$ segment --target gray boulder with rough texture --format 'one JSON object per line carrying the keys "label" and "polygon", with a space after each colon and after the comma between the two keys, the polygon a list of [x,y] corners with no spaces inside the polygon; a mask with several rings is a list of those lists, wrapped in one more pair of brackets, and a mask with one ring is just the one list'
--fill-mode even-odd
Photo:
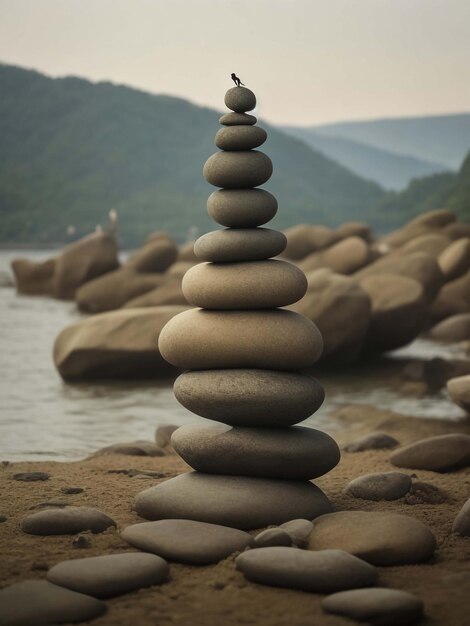
{"label": "gray boulder with rough texture", "polygon": [[465,434],[455,433],[426,438],[399,449],[390,455],[390,462],[395,466],[408,468],[442,472],[469,466],[470,464],[470,436]]}
{"label": "gray boulder with rough texture", "polygon": [[237,557],[236,566],[250,581],[265,585],[295,589],[317,593],[327,593],[338,590],[355,588],[373,585],[377,579],[378,574],[375,568],[369,564],[341,550],[322,550],[311,552],[288,547],[264,547],[250,550]]}

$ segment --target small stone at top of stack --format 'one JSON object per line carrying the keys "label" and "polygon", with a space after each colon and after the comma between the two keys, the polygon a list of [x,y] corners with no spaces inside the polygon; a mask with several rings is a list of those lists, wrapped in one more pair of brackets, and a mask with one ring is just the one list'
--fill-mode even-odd
{"label": "small stone at top of stack", "polygon": [[312,365],[322,354],[322,338],[316,326],[301,314],[281,308],[302,298],[307,288],[307,279],[300,269],[286,261],[274,259],[287,245],[283,233],[260,227],[275,216],[278,202],[269,192],[257,188],[268,180],[272,173],[272,163],[264,153],[256,150],[266,139],[266,132],[256,125],[256,118],[246,114],[257,105],[254,93],[244,87],[235,87],[226,92],[225,103],[233,112],[222,116],[215,143],[222,150],[209,158],[204,167],[206,181],[220,188],[209,197],[208,210],[213,219],[227,228],[204,235],[195,244],[195,254],[204,262],[194,266],[183,277],[183,291],[188,302],[196,307],[173,318],[160,333],[159,346],[163,358],[184,371],[174,384],[176,398],[190,411],[220,423],[180,427],[172,436],[172,445],[194,470],[139,493],[134,504],[138,514],[150,519],[185,518],[243,528],[257,528],[298,518],[311,519],[332,509],[324,492],[308,481],[329,472],[339,461],[339,449],[326,433],[293,425],[305,419],[319,408],[325,396],[319,381],[299,371]]}

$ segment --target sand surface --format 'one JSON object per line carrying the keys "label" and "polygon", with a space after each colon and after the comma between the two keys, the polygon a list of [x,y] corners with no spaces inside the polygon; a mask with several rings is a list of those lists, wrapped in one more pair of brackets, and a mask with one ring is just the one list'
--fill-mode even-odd
{"label": "sand surface", "polygon": [[[14,463],[4,462],[0,467],[0,514],[7,516],[7,521],[0,524],[1,586],[33,578],[44,578],[48,568],[65,559],[116,553],[132,549],[120,539],[119,530],[140,520],[131,508],[134,495],[143,489],[188,470],[183,461],[173,454],[162,458],[133,457],[112,454],[69,463],[48,462]],[[162,586],[131,593],[108,601],[109,612],[92,622],[98,626],[151,626],[181,625],[190,626],[238,626],[244,624],[271,626],[352,625],[351,620],[324,614],[320,606],[321,595],[261,586],[249,582],[234,568],[234,555],[214,566],[194,567],[171,564],[171,580]],[[351,479],[365,473],[395,469],[388,461],[389,450],[343,454],[340,464],[329,474],[315,481],[328,495],[337,509],[395,511],[414,516],[431,527],[437,538],[438,548],[432,561],[417,565],[380,568],[380,584],[416,593],[425,601],[426,623],[433,626],[468,626],[470,611],[470,539],[451,534],[451,526],[456,514],[470,494],[470,469],[442,474],[409,470],[421,481],[429,482],[446,492],[447,498],[444,502],[426,503],[407,498],[392,502],[374,502],[359,500],[344,494],[343,489]],[[119,527],[97,535],[87,534],[91,544],[89,548],[79,549],[72,547],[72,536],[39,537],[25,534],[19,528],[20,519],[40,504],[53,501],[99,508],[115,519]],[[427,436],[452,432],[470,433],[470,419],[454,423],[446,421],[417,419],[358,405],[342,408],[331,416],[332,431],[340,421],[342,433],[339,443],[345,443],[366,432],[379,429],[395,436],[403,445]],[[22,471],[46,471],[51,478],[44,482],[18,482],[11,477]],[[82,487],[85,492],[75,495],[66,495],[61,492],[62,487]],[[152,472],[157,475],[137,474],[128,470]]]}

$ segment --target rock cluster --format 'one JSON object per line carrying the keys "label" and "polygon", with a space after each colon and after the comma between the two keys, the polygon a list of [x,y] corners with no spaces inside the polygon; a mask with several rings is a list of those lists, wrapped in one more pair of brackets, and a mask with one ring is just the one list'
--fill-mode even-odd
{"label": "rock cluster", "polygon": [[138,513],[147,519],[182,518],[246,529],[281,523],[297,518],[312,519],[331,510],[328,498],[309,480],[329,472],[339,462],[339,451],[335,442],[323,432],[295,426],[318,409],[325,393],[318,381],[298,371],[312,365],[322,354],[322,338],[314,323],[299,313],[282,309],[302,298],[307,289],[307,279],[300,269],[286,261],[273,259],[286,247],[286,237],[281,233],[260,227],[273,217],[277,209],[276,199],[266,191],[257,188],[270,178],[273,164],[264,153],[256,150],[266,139],[265,131],[256,126],[256,118],[246,114],[257,102],[249,88],[237,87],[227,91],[225,102],[234,112],[221,117],[222,128],[216,135],[216,145],[222,150],[209,158],[204,167],[205,180],[219,188],[208,200],[208,213],[226,228],[203,236],[195,244],[194,252],[203,262],[189,270],[183,278],[183,294],[194,308],[173,317],[159,335],[159,351],[168,362],[185,372],[177,379],[174,389],[177,398],[189,411],[224,424],[181,427],[172,435],[172,446],[195,471],[164,482],[137,495],[135,506]]}

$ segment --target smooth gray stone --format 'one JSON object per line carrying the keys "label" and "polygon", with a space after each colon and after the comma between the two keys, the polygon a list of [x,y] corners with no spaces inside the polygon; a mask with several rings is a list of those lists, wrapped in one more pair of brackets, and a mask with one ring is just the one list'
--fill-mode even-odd
{"label": "smooth gray stone", "polygon": [[119,595],[145,587],[161,584],[167,580],[169,572],[169,567],[165,560],[153,554],[135,553],[130,553],[115,554],[63,561],[52,567],[47,574],[47,578],[51,583],[99,598],[107,598]]}
{"label": "smooth gray stone", "polygon": [[51,476],[47,473],[39,471],[35,471],[33,472],[24,472],[18,473],[13,475],[13,479],[19,481],[26,482],[47,481]]}
{"label": "smooth gray stone", "polygon": [[236,369],[255,368],[277,370],[299,370],[310,367],[320,358],[323,348],[322,336],[314,323],[302,315],[283,308],[255,310],[208,310],[193,308],[174,316],[162,330],[158,338],[158,346],[161,356],[169,363],[182,370]]}
{"label": "smooth gray stone", "polygon": [[231,88],[226,92],[224,100],[226,106],[233,111],[239,113],[244,113],[255,108],[256,104],[256,96],[251,90],[243,86],[236,86]]}
{"label": "smooth gray stone", "polygon": [[191,305],[205,309],[224,310],[270,309],[278,307],[283,307],[298,301],[305,295],[308,286],[306,276],[297,266],[285,261],[273,259],[266,260],[229,263],[201,263],[194,266],[186,272],[182,282],[182,288],[185,298]]}
{"label": "smooth gray stone", "polygon": [[209,196],[207,203],[208,212],[213,220],[224,226],[232,228],[253,228],[264,224],[272,219],[276,214],[278,206],[276,198],[264,189],[246,189],[234,190],[222,189],[214,192]]}
{"label": "smooth gray stone", "polygon": [[361,476],[351,481],[346,488],[347,492],[357,498],[376,501],[385,500],[395,500],[404,497],[410,490],[412,486],[412,481],[409,475],[400,472],[392,471],[393,472],[374,473]]}
{"label": "smooth gray stone", "polygon": [[287,237],[282,232],[264,228],[246,228],[244,229],[226,229],[214,231],[204,235],[195,242],[194,251],[198,258],[205,261],[220,263],[243,261],[257,261],[271,258],[280,255],[287,245]]}
{"label": "smooth gray stone", "polygon": [[423,614],[423,603],[416,595],[400,590],[375,587],[344,591],[328,596],[322,600],[322,608],[327,612],[343,616],[358,621],[364,621],[381,626],[406,626],[420,620]]}
{"label": "smooth gray stone", "polygon": [[453,524],[452,528],[452,532],[456,533],[463,536],[468,537],[470,536],[470,499],[468,499],[459,512],[456,517]]}
{"label": "smooth gray stone", "polygon": [[236,567],[250,580],[259,584],[296,589],[318,593],[327,593],[347,589],[370,586],[374,584],[378,576],[377,570],[368,563],[341,550],[325,550],[312,552],[286,547],[267,547],[250,550],[238,556],[236,560]]}
{"label": "smooth gray stone", "polygon": [[219,118],[219,124],[226,126],[249,125],[253,125],[257,123],[257,118],[251,114],[230,112],[223,115]]}
{"label": "smooth gray stone", "polygon": [[186,519],[165,519],[158,521],[136,524],[128,527],[121,533],[121,537],[130,544],[142,550],[159,555],[169,560],[196,565],[205,565],[218,562],[235,552],[242,551],[253,544],[253,538],[246,532],[225,526]]}
{"label": "smooth gray stone", "polygon": [[73,623],[91,620],[106,612],[106,604],[95,598],[72,591],[43,580],[28,580],[0,589],[0,626],[45,626],[50,624]]}
{"label": "smooth gray stone", "polygon": [[170,444],[172,434],[178,427],[177,425],[169,424],[162,424],[156,428],[155,435],[155,440],[158,447],[164,448]]}
{"label": "smooth gray stone", "polygon": [[307,546],[310,535],[313,530],[313,522],[305,519],[295,519],[284,523],[279,526],[289,534],[294,545],[302,548]]}
{"label": "smooth gray stone", "polygon": [[393,437],[381,432],[374,432],[368,434],[353,441],[343,447],[346,452],[360,452],[368,450],[385,449],[390,449],[396,447],[400,443]]}
{"label": "smooth gray stone", "polygon": [[390,457],[390,461],[394,466],[442,472],[469,466],[470,464],[470,436],[465,434],[457,433],[437,436],[424,439],[399,449],[392,453]]}
{"label": "smooth gray stone", "polygon": [[193,371],[184,373],[177,378],[174,384],[174,393],[178,401],[190,411],[203,417],[236,426],[281,427],[288,426],[302,421],[317,411],[324,399],[324,389],[315,378],[303,374],[259,369],[221,369],[219,370]]}
{"label": "smooth gray stone", "polygon": [[260,146],[267,140],[267,134],[265,130],[257,126],[251,125],[237,125],[220,129],[217,133],[215,139],[215,144],[219,149],[229,151],[250,150]]}
{"label": "smooth gray stone", "polygon": [[336,466],[340,459],[339,449],[335,441],[326,433],[314,429],[297,426],[277,429],[255,428],[238,428],[220,424],[218,425],[188,425],[180,427],[172,436],[172,444],[177,453],[193,468],[198,471],[213,474],[220,474],[289,480],[307,480],[324,475]]}
{"label": "smooth gray stone", "polygon": [[292,481],[233,476],[223,476],[189,472],[138,493],[134,502],[134,508],[140,516],[152,520],[172,518],[177,519],[190,519],[244,529],[254,529],[282,523],[296,517],[313,518],[331,511],[332,506],[325,494],[316,486],[309,482]]}
{"label": "smooth gray stone", "polygon": [[263,531],[256,536],[254,540],[254,544],[256,548],[277,546],[292,546],[292,540],[290,536],[286,531],[279,527],[269,528]]}
{"label": "smooth gray stone", "polygon": [[335,548],[340,549],[355,555],[373,564],[382,566],[411,564],[425,561],[432,556],[436,547],[436,540],[430,529],[420,521],[410,516],[394,513],[374,511],[342,511],[322,516],[315,520],[314,527],[309,539],[309,550],[321,550]]}
{"label": "smooth gray stone", "polygon": [[206,162],[203,169],[204,178],[211,184],[217,187],[232,189],[244,189],[256,187],[263,184],[268,181],[272,174],[273,168],[272,163],[268,156],[261,152],[253,150],[248,151],[226,152],[218,152],[211,156]]}
{"label": "smooth gray stone", "polygon": [[32,514],[24,518],[21,523],[21,528],[25,533],[40,535],[50,535],[73,534],[89,530],[94,533],[98,533],[102,532],[111,526],[116,526],[115,521],[99,510],[88,507],[79,507],[71,506],[66,508],[56,509],[49,509]]}

